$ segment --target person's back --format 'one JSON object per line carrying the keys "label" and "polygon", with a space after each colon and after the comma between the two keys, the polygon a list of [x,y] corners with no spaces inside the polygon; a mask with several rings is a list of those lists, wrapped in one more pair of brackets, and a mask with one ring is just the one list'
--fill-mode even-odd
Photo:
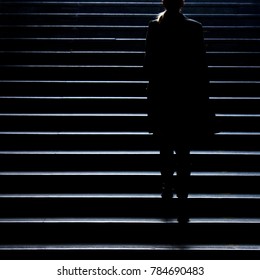
{"label": "person's back", "polygon": [[[194,128],[194,123],[197,123],[198,112],[207,107],[208,97],[208,78],[202,26],[199,22],[189,19],[179,12],[179,8],[174,7],[173,10],[169,10],[159,15],[158,19],[151,21],[148,28],[146,44],[145,69],[148,76],[149,82],[148,92],[153,112],[157,117],[164,115],[168,119],[173,113],[173,117],[177,117],[186,123],[185,128],[188,129],[187,125],[190,123],[190,129]],[[181,5],[182,1],[178,0],[168,0],[163,3],[176,3]],[[187,117],[189,120],[186,124]]]}

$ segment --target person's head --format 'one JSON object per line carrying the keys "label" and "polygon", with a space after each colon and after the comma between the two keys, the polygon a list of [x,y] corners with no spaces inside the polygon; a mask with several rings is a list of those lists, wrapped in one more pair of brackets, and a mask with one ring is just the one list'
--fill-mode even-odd
{"label": "person's head", "polygon": [[163,5],[165,9],[165,11],[164,11],[158,15],[157,20],[160,24],[162,22],[164,18],[165,12],[169,12],[171,14],[175,14],[181,12],[182,9],[184,5],[185,1],[186,0],[162,0]]}
{"label": "person's head", "polygon": [[174,12],[180,12],[184,5],[185,0],[162,0],[163,5],[167,11]]}

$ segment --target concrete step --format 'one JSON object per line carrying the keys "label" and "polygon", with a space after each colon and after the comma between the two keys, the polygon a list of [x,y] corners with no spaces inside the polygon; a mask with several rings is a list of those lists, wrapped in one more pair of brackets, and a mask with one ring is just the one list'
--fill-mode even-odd
{"label": "concrete step", "polygon": [[[2,64],[25,64],[38,65],[45,64],[56,65],[54,64],[63,65],[105,65],[137,65],[142,66],[144,63],[144,51],[133,51],[135,52],[127,51],[0,51],[0,57]],[[228,66],[230,65],[243,66],[256,66],[260,65],[260,52],[208,52],[207,55],[208,65]]]}
{"label": "concrete step", "polygon": [[[64,97],[26,96],[0,96],[0,113],[38,113],[42,114],[47,113],[53,114],[72,113],[100,113],[110,114],[114,113],[118,114],[122,113],[129,114],[133,113],[142,114],[147,113],[147,97],[102,97],[83,97],[77,96]],[[211,106],[215,113],[228,114],[260,114],[260,97],[210,97]]]}
{"label": "concrete step", "polygon": [[[149,13],[140,14],[142,13],[109,13],[105,12],[101,13],[72,13],[60,12],[58,13],[0,13],[0,24],[14,25],[29,24],[92,24],[96,25],[101,23],[105,25],[148,25],[149,20],[156,19],[157,13],[147,14]],[[185,14],[189,17],[200,22],[204,25],[220,25],[224,26],[229,25],[247,25],[245,26],[259,25],[260,21],[260,17],[259,14],[236,14],[238,13],[230,14]]]}
{"label": "concrete step", "polygon": [[[120,150],[137,151],[159,150],[153,138],[153,135],[146,132],[86,132],[52,131],[54,132],[46,131],[41,132],[33,131],[24,131],[19,132],[11,131],[0,131],[0,144],[2,148],[8,151],[46,151],[57,150],[70,151],[73,149],[76,151],[81,151],[85,149],[100,151],[116,151]],[[239,149],[250,151],[260,150],[259,139],[260,141],[260,132],[251,133],[241,132],[227,132],[225,133],[218,133],[206,143],[200,141],[193,143],[193,148],[197,150],[199,149],[212,150],[235,150],[239,151]]]}
{"label": "concrete step", "polygon": [[[0,80],[0,87],[3,96],[19,96],[23,97],[26,92],[26,96],[39,97],[71,97],[72,93],[76,92],[76,96],[81,97],[111,97],[112,95],[115,97],[138,97],[147,98],[146,88],[147,86],[147,81],[102,81],[74,80],[76,81],[68,80],[17,80],[11,79],[13,80]],[[210,86],[210,97],[249,97],[245,95],[250,92],[250,97],[258,97],[259,97],[260,83],[258,80],[252,81],[241,80],[239,81],[211,81]]]}
{"label": "concrete step", "polygon": [[[112,244],[119,249],[123,247],[122,244],[129,244],[128,249],[135,247],[138,244],[148,246],[152,244],[162,246],[171,246],[171,248],[178,248],[178,245],[186,246],[186,249],[198,244],[206,246],[215,244],[219,247],[224,245],[233,244],[233,250],[238,245],[245,245],[254,247],[259,250],[258,242],[259,230],[259,219],[240,219],[236,220],[228,219],[196,219],[192,220],[185,230],[178,225],[175,220],[164,221],[160,219],[134,219],[130,220],[126,219],[122,222],[112,219],[97,220],[81,219],[35,219],[29,220],[16,219],[12,221],[2,220],[1,227],[4,228],[2,243],[0,248],[3,250],[11,247],[16,248],[22,248],[22,245],[26,245],[28,249],[35,247],[40,244],[44,246],[59,244],[65,247],[73,245],[79,250],[80,247],[84,248],[84,244],[94,244],[104,248],[108,244]],[[14,237],[10,232],[19,232],[19,236]],[[61,233],[70,232],[70,236]],[[102,232],[102,235],[96,234]]]}
{"label": "concrete step", "polygon": [[[142,66],[134,65],[30,65],[25,64],[21,65],[0,65],[0,72],[2,79],[6,80],[10,79],[11,80],[15,79],[20,80],[38,80],[43,77],[47,80],[82,80],[86,79],[91,80],[123,81],[140,81],[145,80],[144,70]],[[259,80],[260,66],[254,66],[249,65],[245,66],[209,66],[209,80],[218,80],[222,81],[237,80],[237,81],[244,80],[252,81]]]}
{"label": "concrete step", "polygon": [[[80,198],[81,195],[94,195],[97,197],[102,194],[111,195],[115,194],[128,195],[160,195],[161,191],[161,178],[159,172],[110,172],[105,172],[69,172],[60,173],[56,172],[34,172],[28,173],[24,172],[8,173],[1,173],[3,181],[1,188],[1,195],[32,194],[38,194],[47,196],[63,194],[71,195]],[[191,179],[192,184],[189,189],[190,193],[194,198],[197,195],[211,195],[216,197],[217,194],[226,195],[226,198],[230,199],[236,195],[241,195],[241,198],[249,198],[254,196],[258,199],[260,192],[258,185],[260,180],[260,173],[240,172],[235,173],[227,172],[217,173],[193,172]],[[181,181],[174,175],[172,181],[174,185]],[[215,184],[211,183],[213,179]]]}
{"label": "concrete step", "polygon": [[[149,3],[153,3],[156,1],[154,0],[142,0],[144,1],[134,0],[129,1],[121,0],[116,0],[112,2],[119,2],[124,3],[124,4],[128,2],[137,3],[137,4],[141,2]],[[68,1],[66,0],[62,2],[66,3],[67,2],[80,4],[88,2],[89,1],[84,1],[74,0]],[[189,3],[206,3],[209,1],[207,0],[189,0]],[[54,3],[61,2],[58,0],[42,0],[38,2],[45,3],[50,3],[48,2]],[[232,0],[228,0],[224,2],[234,3],[232,2],[241,3],[245,3],[245,1],[243,0],[238,0],[236,1]],[[214,0],[208,3],[216,4],[221,3],[223,2],[219,0],[218,0]],[[95,0],[91,2],[100,3],[104,3],[108,1],[100,0]],[[35,2],[35,0],[22,0],[21,2],[27,3],[28,2]],[[19,2],[14,0],[13,0],[14,3]],[[2,2],[7,2],[6,0]]]}
{"label": "concrete step", "polygon": [[[64,51],[139,51],[143,52],[145,49],[145,38],[72,38],[9,38],[1,39],[1,44],[3,49],[8,51],[11,50],[41,50]],[[223,52],[259,52],[260,38],[209,38],[205,40],[207,51],[212,52],[220,51]]]}
{"label": "concrete step", "polygon": [[[2,223],[7,224],[19,223],[18,219],[25,224],[47,222],[60,224],[64,219],[66,223],[82,223],[86,222],[93,225],[94,231],[94,224],[103,224],[107,223],[116,224],[126,224],[133,223],[140,224],[140,227],[144,226],[148,219],[148,224],[150,224],[149,219],[157,219],[167,223],[167,219],[176,219],[180,213],[181,201],[174,196],[171,202],[165,202],[160,195],[160,184],[156,193],[135,194],[119,193],[101,193],[97,194],[93,193],[81,193],[77,194],[71,193],[34,193],[0,194],[0,200],[1,204],[0,209],[0,228]],[[223,194],[219,193],[202,193],[190,194],[185,206],[191,219],[206,219],[229,217],[227,224],[234,224],[241,223],[256,224],[259,228],[260,208],[259,206],[260,194]],[[191,191],[193,184],[192,177],[189,181]],[[207,213],[204,212],[207,208]]]}
{"label": "concrete step", "polygon": [[[83,97],[79,96],[63,97],[25,96],[0,96],[1,102],[0,107],[0,113],[77,113],[147,113],[147,97],[91,97]],[[258,108],[259,97],[210,97],[210,100],[215,111],[219,113],[259,113],[259,106]],[[231,104],[233,108],[230,108]]]}
{"label": "concrete step", "polygon": [[[0,29],[3,37],[9,38],[13,40],[18,39],[23,37],[26,38],[81,38],[93,37],[102,38],[146,38],[147,25],[138,25],[134,26],[124,25],[106,25],[98,24],[98,25],[60,24],[53,25],[45,24],[38,25],[32,24],[25,25],[0,25]],[[204,38],[259,38],[259,31],[260,27],[256,25],[254,26],[246,26],[242,25],[238,26],[218,26],[214,25],[210,26],[204,26]],[[30,49],[30,45],[28,43],[28,49]],[[12,46],[11,41],[9,46]],[[1,46],[2,49],[5,46]]]}
{"label": "concrete step", "polygon": [[0,96],[1,103],[0,106],[0,112],[5,113],[5,112],[30,113],[147,113],[147,97],[78,97],[74,96],[68,97],[29,97],[15,96],[11,97],[5,96]]}
{"label": "concrete step", "polygon": [[[93,132],[112,132],[110,131],[119,132],[125,132],[134,131],[139,132],[148,131],[148,119],[147,114],[99,114],[89,114],[85,113],[79,114],[38,114],[40,113],[32,114],[20,114],[2,113],[0,115],[0,119],[2,123],[2,131],[75,131],[82,132],[86,131]],[[241,131],[248,132],[259,132],[259,124],[260,118],[259,114],[216,114],[216,121],[219,130],[223,132],[237,132]]]}
{"label": "concrete step", "polygon": [[[22,2],[14,1],[10,2],[2,0],[1,7],[2,12],[6,13],[29,12],[89,12],[94,13],[106,11],[111,13],[160,13],[163,9],[161,2],[151,1],[126,1],[122,3],[122,1],[112,1],[114,2],[86,1],[79,2],[65,1],[60,2],[58,1],[20,1]],[[188,13],[253,13],[258,13],[259,9],[259,3],[236,2],[236,1],[227,3],[223,2],[194,2],[189,1],[185,5],[183,12]]]}
{"label": "concrete step", "polygon": [[159,259],[164,260],[205,260],[203,259],[212,260],[220,259],[237,260],[243,260],[247,259],[254,260],[259,260],[259,247],[258,243],[254,244],[199,244],[180,244],[176,245],[170,244],[161,245],[155,244],[135,244],[123,243],[119,245],[110,243],[111,244],[86,244],[88,243],[80,244],[37,244],[31,245],[22,243],[24,244],[12,245],[8,245],[0,247],[0,259],[17,260],[29,260],[33,259],[46,260],[54,259],[61,260],[94,260],[112,260],[123,259],[127,260],[132,259],[138,260],[141,259],[146,260],[147,258],[157,260]]}
{"label": "concrete step", "polygon": [[[88,151],[87,148],[82,151],[63,151],[59,150],[45,151],[0,151],[0,158],[1,159],[0,168],[1,172],[16,172],[20,171],[29,172],[38,172],[42,171],[57,172],[101,172],[105,171],[116,172],[155,172],[159,171],[159,166],[160,160],[158,151]],[[221,151],[211,150],[207,151],[204,150],[200,151],[195,151],[191,153],[192,172],[219,172],[223,171],[234,172],[258,172],[259,168],[260,155],[258,151]]]}

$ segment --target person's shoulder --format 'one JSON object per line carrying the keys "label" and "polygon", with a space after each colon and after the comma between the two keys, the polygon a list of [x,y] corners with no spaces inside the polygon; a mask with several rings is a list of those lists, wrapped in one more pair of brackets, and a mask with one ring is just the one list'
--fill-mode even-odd
{"label": "person's shoulder", "polygon": [[185,19],[186,24],[195,29],[201,29],[202,27],[202,23],[198,21],[193,19],[186,16],[184,16],[184,21]]}
{"label": "person's shoulder", "polygon": [[154,19],[155,20],[150,20],[148,24],[148,27],[151,32],[157,32],[159,29],[159,24],[158,20]]}
{"label": "person's shoulder", "polygon": [[152,19],[154,20],[150,20],[148,25],[150,26],[148,27],[152,27],[151,28],[159,26],[159,23],[157,19]]}

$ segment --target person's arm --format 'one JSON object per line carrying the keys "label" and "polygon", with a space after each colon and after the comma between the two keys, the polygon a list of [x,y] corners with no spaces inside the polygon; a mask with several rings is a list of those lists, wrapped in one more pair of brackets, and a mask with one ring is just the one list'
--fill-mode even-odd
{"label": "person's arm", "polygon": [[149,22],[149,23],[146,35],[145,48],[144,67],[145,75],[148,80],[150,79],[151,75],[151,73],[155,70],[153,69],[154,67],[155,51],[156,43],[155,34],[156,28],[155,30],[156,24],[157,23],[153,21]]}
{"label": "person's arm", "polygon": [[202,82],[207,86],[209,82],[208,64],[207,60],[206,47],[204,37],[203,25],[198,25],[197,28],[196,37],[197,43],[195,44],[197,47],[197,57],[198,61],[197,62],[199,66],[199,71],[201,74]]}

